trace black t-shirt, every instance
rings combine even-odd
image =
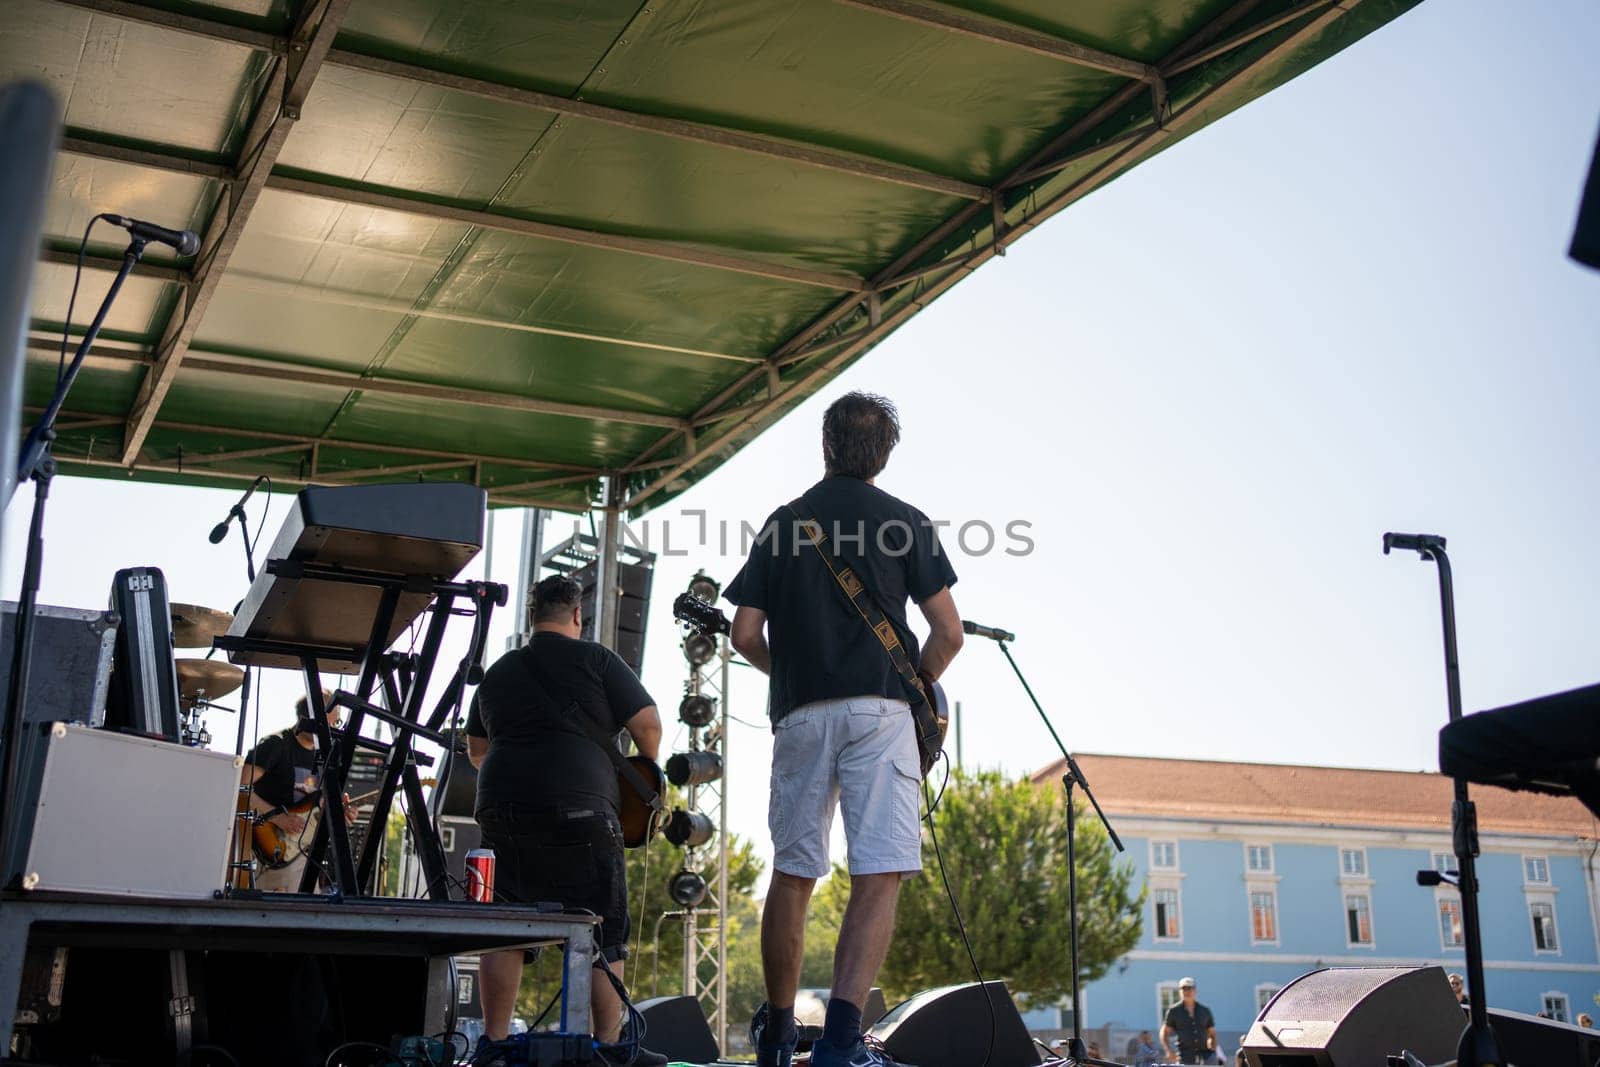
[[[255,784],[255,792],[271,805],[288,807],[300,801],[316,788],[316,752],[301,745],[296,738],[295,727],[290,727],[262,739],[246,757],[246,762],[263,771]]]
[[[772,659],[769,712],[774,724],[795,708],[820,700],[876,695],[906,700],[906,686],[878,640],[843,593],[816,549],[797,530],[793,513],[781,506],[762,529],[744,565],[723,593],[730,602],[766,612]],[[919,645],[905,618],[908,598],[919,603],[956,582],[956,574],[931,522],[923,512],[864,481],[850,477],[827,476],[803,495],[829,540],[832,553],[857,573],[895,628],[913,664],[919,661]]]
[[[536,632],[526,647],[506,652],[486,673],[469,707],[466,734],[487,739],[490,744],[478,777],[476,806],[479,810],[505,802],[541,807],[604,803],[615,812],[621,804],[614,765],[597,743],[614,743],[613,738],[629,719],[654,702],[631,669],[612,651],[599,644],[548,631]]]
[[[1215,1026],[1211,1010],[1197,1001],[1192,1015],[1186,1010],[1181,1000],[1169,1008],[1164,1023],[1175,1033],[1180,1055],[1186,1057],[1204,1052],[1207,1048],[1208,1031]]]

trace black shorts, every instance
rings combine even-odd
[[[569,910],[590,911],[602,918],[597,943],[606,961],[625,960],[631,927],[627,904],[625,858],[620,825],[615,814],[602,808],[540,809],[505,803],[479,810],[475,817],[483,832],[483,846],[495,852],[495,894],[498,900],[529,904],[556,902]]]

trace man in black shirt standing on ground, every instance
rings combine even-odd
[[[835,807],[842,807],[851,881],[849,900],[835,951],[833,979],[822,1038],[811,1048],[812,1067],[873,1067],[890,1061],[861,1039],[861,1007],[890,946],[901,881],[920,872],[920,761],[904,679],[811,542],[798,528],[798,516],[787,507],[774,512],[725,596],[739,607],[730,627],[732,644],[750,663],[770,675],[769,708],[775,732],[769,813],[774,849],[774,871],[762,918],[762,954],[767,1000],[751,1023],[758,1067],[788,1067],[796,1044],[793,1009],[802,964],[805,917],[816,880],[829,872],[828,839]],[[802,495],[803,506],[821,526],[831,552],[860,578],[924,680],[937,680],[962,645],[962,627],[949,588],[957,579],[927,515],[873,485],[899,438],[898,414],[888,399],[853,392],[832,403],[823,419],[824,478]],[[932,630],[922,650],[906,621],[907,599],[915,602]]]
[[[642,755],[656,759],[662,730],[656,704],[621,658],[595,642],[581,640],[581,587],[572,579],[556,575],[539,582],[534,591],[532,638],[525,647],[507,652],[487,672],[473,700],[466,726],[469,759],[479,771],[475,816],[483,832],[483,844],[496,855],[496,898],[529,904],[552,901],[600,915],[599,955],[620,982],[629,930],[617,770],[603,748],[625,729]],[[524,952],[515,950],[483,955],[480,976],[486,1039],[506,1040],[524,966]],[[592,975],[591,997],[596,1039],[606,1045],[618,1041],[623,1004],[604,973]],[[665,1058],[641,1049],[634,1067],[667,1063]]]
[[[1207,1062],[1216,1046],[1214,1019],[1209,1008],[1197,1001],[1195,979],[1185,976],[1179,983],[1180,1001],[1172,1005],[1167,1012],[1160,1035],[1161,1046],[1171,1054],[1171,1038],[1176,1037],[1176,1062],[1182,1064],[1201,1064]]]

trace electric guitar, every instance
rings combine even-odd
[[[295,804],[283,809],[284,813],[299,816],[305,819],[305,828],[296,834],[287,831],[265,818],[254,820],[252,828],[252,844],[257,857],[266,868],[275,869],[285,866],[297,859],[314,837],[320,816],[321,791],[317,789]],[[346,803],[347,810],[352,810],[362,802],[376,797],[381,790],[374,790],[353,798]],[[237,810],[242,814],[249,810],[250,790],[241,790]],[[436,779],[426,778],[420,781],[424,787],[436,785]]]
[[[941,685],[919,676],[917,681],[918,699],[909,701],[917,740],[922,775],[926,777],[942,750],[948,728],[949,718],[948,699]],[[731,620],[718,608],[685,591],[676,598],[673,605],[673,617],[698,633],[714,636],[731,632]]]

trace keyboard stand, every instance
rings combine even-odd
[[[316,741],[322,814],[310,848],[299,891],[314,893],[325,866],[338,893],[352,897],[369,895],[395,793],[404,790],[407,821],[427,883],[425,893],[433,900],[448,900],[451,894],[443,849],[427,809],[412,747],[415,736],[443,744],[453,743],[443,728],[459,708],[466,686],[482,680],[481,662],[493,608],[507,603],[508,589],[502,584],[478,581],[453,582],[286,559],[268,560],[266,573],[292,582],[304,579],[379,588],[380,594],[367,643],[359,648],[328,648],[293,642],[231,635],[215,638],[215,647],[230,653],[260,653],[297,658],[305,681],[308,713],[306,724]],[[394,732],[361,857],[353,857],[345,817],[344,786],[357,747],[364,744],[359,732],[367,716],[388,723]],[[472,616],[473,627],[468,649],[436,704],[424,720],[424,703],[449,619],[458,613]],[[402,595],[430,594],[429,620],[419,652],[388,654],[384,647]],[[325,659],[346,659],[360,664],[355,691],[338,690],[325,701],[320,663]],[[348,709],[348,719],[338,732],[328,726],[327,713],[334,708]],[[381,686],[383,704],[373,703],[374,690]]]

